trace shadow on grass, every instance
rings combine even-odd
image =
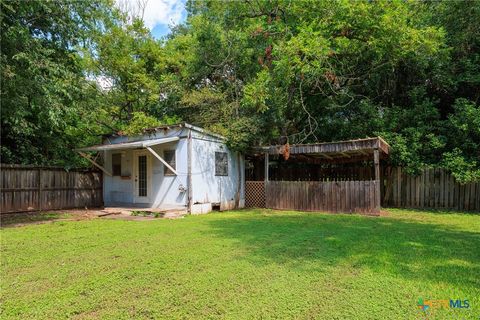
[[[1,215],[1,227],[7,227],[25,225],[38,223],[52,221],[60,219],[64,219],[69,217],[69,215],[65,213],[55,212],[25,212],[21,213],[10,213]]]
[[[386,210],[391,211],[395,211],[419,213],[443,214],[457,214],[473,216],[479,216],[480,218],[480,211],[464,211],[452,209],[445,209],[437,208],[439,209],[431,208],[421,208],[423,209],[415,208],[398,208],[393,207],[389,208],[385,208]]]
[[[249,253],[242,257],[255,264],[275,263],[298,269],[315,270],[325,270],[342,264],[353,270],[367,268],[375,272],[385,273],[411,280],[443,282],[452,284],[460,288],[467,287],[480,287],[480,233],[451,229],[446,226],[386,218],[375,218],[350,215],[310,214],[263,214],[257,213],[233,219],[214,220],[210,222],[215,236],[233,239]]]

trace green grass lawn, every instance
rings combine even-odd
[[[60,221],[1,230],[1,319],[107,318],[116,319],[141,318],[214,318],[245,319],[259,318],[348,319],[480,319],[480,215],[398,210],[391,210],[388,217],[375,217],[270,211],[266,210],[244,210],[189,217],[176,220],[130,221],[99,219],[80,221]],[[418,298],[431,299],[468,299],[470,309],[432,309],[427,315],[416,306]]]

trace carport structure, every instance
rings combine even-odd
[[[246,169],[246,206],[310,211],[320,211],[354,213],[353,212],[375,215],[380,214],[381,191],[380,164],[388,158],[389,145],[380,137],[324,143],[290,145],[276,145],[252,148],[246,155],[247,164]]]

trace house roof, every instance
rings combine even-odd
[[[221,135],[215,133],[209,130],[184,122],[180,123],[171,125],[164,125],[156,127],[150,128],[145,129],[144,131],[145,133],[154,132],[174,128],[182,128],[182,127],[190,129],[204,134],[219,138],[223,140],[225,139],[225,137]]]
[[[225,137],[219,134],[213,132],[209,130],[184,122],[175,124],[167,125],[163,125],[155,127],[147,128],[143,130],[143,134],[147,134],[176,128],[187,128],[204,134],[224,140],[226,139]],[[126,136],[126,135],[119,133],[111,133],[113,134],[108,134],[102,136],[104,137],[122,136]]]
[[[148,139],[143,138],[150,134],[161,131],[166,131],[171,129],[180,128],[187,128],[194,131],[210,136],[223,140],[225,140],[225,137],[202,128],[186,123],[177,123],[179,124],[168,125],[164,125],[156,127],[144,129],[143,134],[139,135],[135,141],[111,143],[111,142],[103,144],[95,145],[87,147],[75,149],[77,151],[92,151],[115,150],[135,149],[140,148],[146,148],[146,147],[179,140],[179,136]],[[116,135],[112,134],[104,137],[112,137]]]

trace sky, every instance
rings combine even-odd
[[[144,24],[150,29],[153,36],[158,39],[170,33],[170,25],[176,25],[184,21],[186,17],[185,4],[186,0],[145,0],[147,1],[144,13]],[[133,7],[137,6],[138,0],[116,0],[117,4],[123,2],[128,2],[128,5]]]

